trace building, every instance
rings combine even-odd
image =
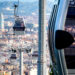
[[[0,13],[0,29],[3,33],[4,31],[4,18],[3,13]]]
[[[11,75],[11,71],[0,71],[0,75]]]
[[[37,67],[35,67],[30,70],[30,75],[37,75]]]

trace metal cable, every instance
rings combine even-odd
[[[18,6],[17,11],[19,17],[19,0],[18,1]]]

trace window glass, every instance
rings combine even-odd
[[[69,32],[70,34],[71,32],[71,34],[74,38],[75,40],[75,3],[74,5],[75,2],[72,0],[71,0],[68,10],[66,21],[65,26],[65,30]],[[74,52],[75,48],[75,41],[72,45],[64,50],[65,51],[65,55],[67,66],[68,69],[75,69],[74,62],[75,64],[75,59],[74,61],[75,55],[75,50]]]

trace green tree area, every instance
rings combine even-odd
[[[49,75],[54,75],[53,70],[53,68],[51,64],[50,67]]]

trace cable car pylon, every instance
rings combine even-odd
[[[46,51],[45,53],[46,49],[46,28],[45,30],[46,26],[46,0],[39,0],[39,48],[38,55],[39,53],[38,60],[38,74],[36,75],[46,75],[47,74],[46,67]]]

